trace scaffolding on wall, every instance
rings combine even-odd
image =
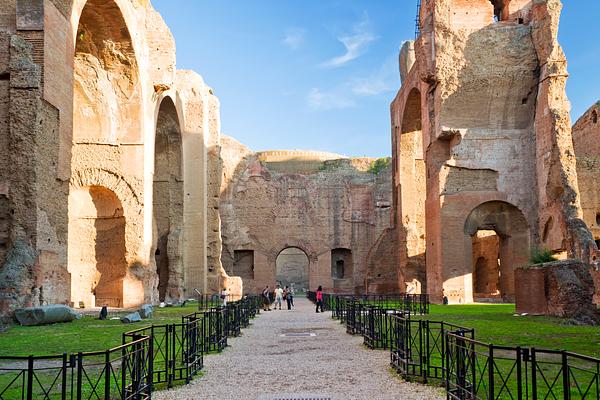
[[[420,16],[421,4],[421,0],[417,0],[417,8],[415,20],[415,40],[419,37],[421,29],[420,22]]]

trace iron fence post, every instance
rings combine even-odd
[[[447,367],[448,370],[446,371],[445,378],[445,382],[447,399],[450,399],[450,366],[450,351],[446,351],[446,352],[443,356],[444,359],[445,357],[445,363]],[[446,349],[449,349],[449,342],[450,338],[449,335],[445,334],[444,336],[444,340],[446,343],[445,345]]]
[[[537,368],[536,355],[535,348],[531,348],[531,372],[532,394],[532,400],[537,400]]]
[[[488,383],[489,394],[488,398],[493,399],[495,398],[494,377],[494,349],[492,344],[491,343],[489,347],[488,362],[488,375],[489,385]],[[475,370],[475,368],[472,369]]]
[[[427,383],[427,377],[429,374],[429,368],[430,364],[429,355],[429,320],[425,321],[424,322],[421,326],[419,336],[419,342],[423,341],[421,337],[423,336],[423,326],[424,324],[425,338],[425,349],[426,347],[425,355],[423,356],[423,347],[421,344],[421,357],[424,357],[425,357],[425,363],[421,362],[421,365],[425,364],[425,368],[421,371],[421,375],[425,383]],[[421,322],[423,321],[418,321]]]
[[[522,351],[520,346],[516,346],[516,358],[517,366],[516,364],[517,372],[517,396],[519,400],[523,399],[522,394],[522,364],[521,366],[522,360]]]
[[[149,396],[153,391],[154,387],[153,386],[153,379],[154,357],[154,338],[152,335],[148,341],[149,348],[148,353],[148,369],[147,376],[149,392]]]
[[[63,353],[62,360],[61,380],[62,380],[61,394],[61,398],[62,400],[66,400],[66,396],[67,376],[67,353]]]
[[[33,400],[33,378],[34,372],[33,374],[34,362],[33,355],[30,355],[28,358],[27,382],[27,391],[26,396],[27,400]]]
[[[567,352],[563,350],[561,353],[562,375],[563,385],[563,390],[564,400],[570,400],[571,396],[570,395],[570,379],[569,372],[568,359]]]
[[[105,353],[104,380],[104,392],[105,400],[111,400],[110,397],[110,381],[111,375],[110,371],[111,367],[110,358],[110,352],[106,349]]]
[[[77,354],[77,400],[81,400],[82,398],[82,382],[83,376],[82,370],[83,356],[81,352]]]

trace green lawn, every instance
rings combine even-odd
[[[100,351],[121,345],[122,333],[153,324],[157,325],[169,323],[180,323],[182,316],[197,311],[197,304],[181,307],[155,308],[153,317],[138,323],[124,324],[118,320],[109,320],[101,321],[95,316],[84,316],[79,320],[68,323],[61,323],[43,326],[28,327],[24,326],[12,326],[5,332],[0,334],[0,356],[54,355],[65,353],[75,353],[81,351]],[[124,313],[109,313],[109,317],[124,315]]]
[[[513,316],[515,309],[514,304],[477,304],[475,305],[430,305],[430,315],[415,318],[443,321],[475,329],[475,338],[480,341],[497,345],[532,347],[540,349],[567,350],[573,352],[596,357],[600,357],[600,327],[567,325],[563,319],[540,316]]]

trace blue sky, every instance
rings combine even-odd
[[[221,120],[223,133],[234,137],[254,150],[279,149],[311,149],[335,152],[351,156],[385,156],[391,154],[389,105],[400,85],[397,61],[398,50],[403,41],[414,37],[415,0],[153,0],[153,5],[160,12],[174,34],[177,46],[177,65],[179,69],[192,69],[201,74],[221,101]],[[565,4],[559,37],[569,60],[569,77],[568,93],[573,105],[572,117],[576,118],[600,98],[600,83],[596,72],[600,66],[600,22],[600,0],[562,0]]]

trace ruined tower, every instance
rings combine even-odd
[[[557,34],[561,5],[559,0],[425,0],[418,15],[420,32],[414,44],[414,58],[410,45],[403,48],[402,87],[391,105],[396,226],[400,244],[399,255],[406,282],[416,279],[437,303],[446,295],[450,302],[471,302],[478,299],[514,300],[514,269],[527,263],[532,248],[547,248],[558,254],[593,262],[597,249],[581,218],[569,115],[569,103],[565,95],[566,59],[557,41]]]

